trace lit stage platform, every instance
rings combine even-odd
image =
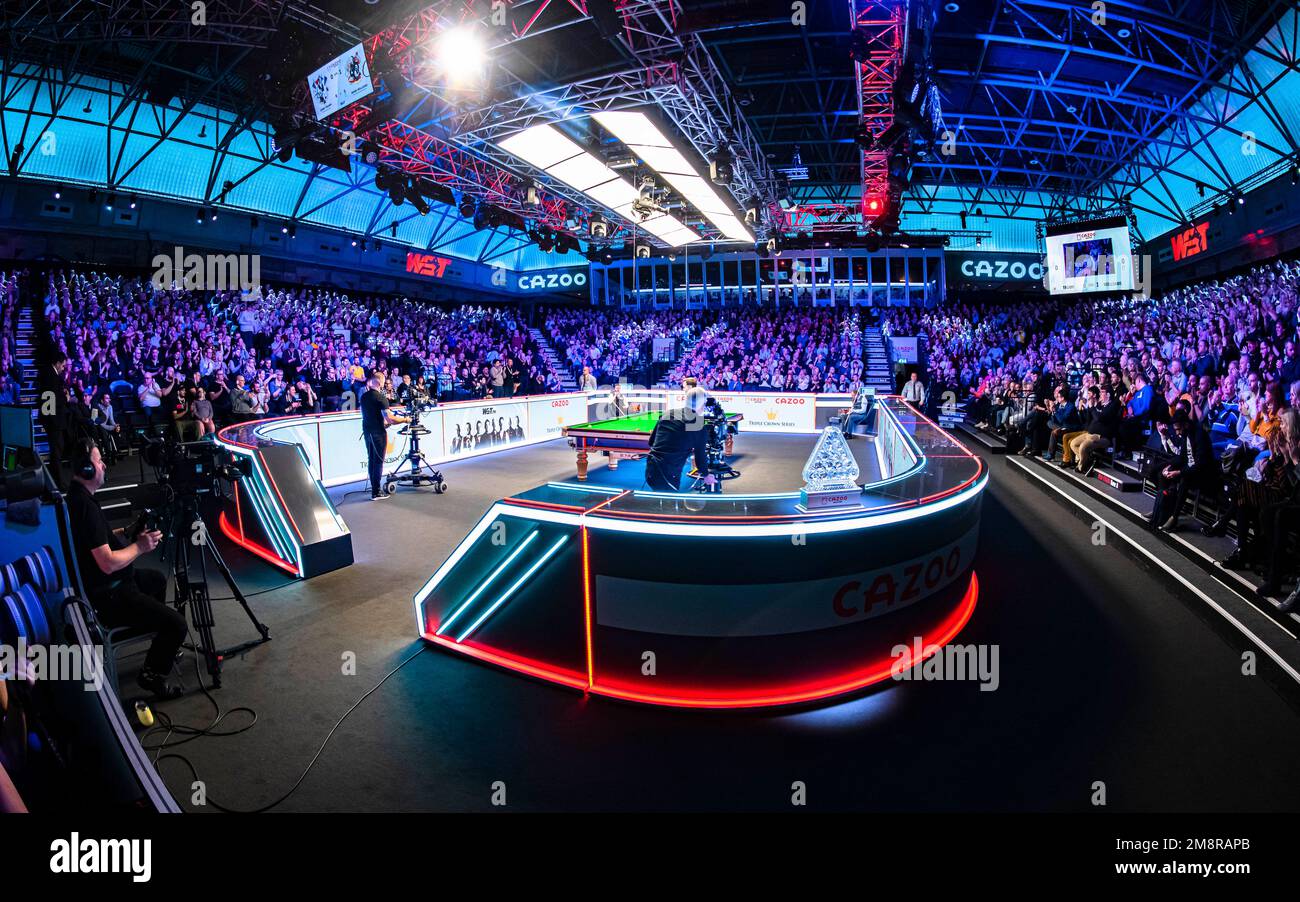
[[[873,447],[877,475],[864,486],[858,510],[804,511],[799,492],[671,494],[573,482],[553,482],[496,502],[413,598],[420,636],[449,650],[587,692],[643,703],[722,708],[804,703],[858,690],[910,666],[957,635],[974,610],[979,587],[972,569],[986,472],[984,464],[941,429],[896,397],[881,399]],[[840,401],[810,396],[780,396],[805,402],[808,418],[779,431],[813,433]],[[739,400],[718,395],[729,411]]]

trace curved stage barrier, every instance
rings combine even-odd
[[[237,482],[234,497],[219,517],[219,527],[228,538],[255,555],[293,575],[305,578],[352,564],[351,535],[324,488],[362,482],[366,477],[366,454],[361,439],[359,410],[259,420],[228,427],[217,433],[218,443],[248,462],[249,476]],[[609,392],[578,392],[444,403],[421,413],[421,425],[430,431],[420,438],[422,453],[434,465],[561,438],[566,427],[610,417]],[[784,433],[813,432],[848,401],[847,396],[746,393],[715,395],[745,418],[745,430]],[[629,390],[624,397],[639,409],[653,411],[682,404],[683,393],[658,390]],[[385,471],[393,470],[407,456],[409,436],[396,427],[390,429]]]
[[[254,421],[225,428],[217,434],[218,443],[250,462],[250,476],[237,482],[235,496],[220,517],[221,532],[245,549],[293,575],[306,578],[353,563],[350,533],[324,488],[360,482],[366,478],[366,453],[361,438],[359,410]],[[421,450],[430,464],[440,464],[561,437],[563,426],[586,420],[592,404],[583,392],[447,403],[421,413],[421,425],[430,431],[420,438]],[[393,470],[407,456],[409,436],[395,427],[390,429],[385,471]]]
[[[956,636],[973,613],[979,589],[973,568],[986,466],[950,436],[899,398],[881,398],[874,442],[879,478],[862,486],[860,509],[806,510],[799,492],[759,494],[669,494],[604,488],[577,482],[550,483],[496,502],[414,597],[417,631],[441,647],[580,690],[642,703],[702,707],[743,707],[810,702],[857,690],[915,665]],[[747,427],[812,434],[843,401],[828,397],[719,395],[726,410],[741,408]],[[677,393],[647,392],[647,402],[673,402]]]

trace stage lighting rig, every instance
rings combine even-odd
[[[729,186],[733,179],[733,160],[728,150],[724,147],[720,147],[712,155],[709,162],[709,178],[715,185]]]
[[[461,217],[467,219],[471,219],[475,216],[476,208],[476,204],[473,198],[466,194],[462,194],[458,210]]]
[[[608,235],[608,222],[602,214],[598,212],[593,212],[588,221],[588,230],[589,234],[592,239],[605,239]]]
[[[653,179],[649,177],[644,177],[641,183],[637,200],[632,203],[631,211],[639,220],[644,221],[653,215],[666,213],[665,207],[658,201],[658,190]]]
[[[521,193],[524,206],[534,208],[540,205],[540,196],[538,188],[535,182],[529,181],[523,185]]]

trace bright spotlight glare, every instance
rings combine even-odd
[[[449,30],[440,37],[437,44],[437,58],[449,80],[461,82],[474,80],[479,77],[486,61],[486,50],[479,30],[466,26]]]

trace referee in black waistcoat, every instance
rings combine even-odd
[[[714,486],[717,477],[708,472],[708,462],[706,450],[707,430],[703,411],[708,398],[707,392],[699,388],[691,388],[685,393],[685,407],[666,411],[653,429],[650,439],[650,449],[646,461],[646,481],[652,489],[660,491],[679,491],[682,469],[688,458],[693,455],[696,472],[705,474],[705,485]]]

